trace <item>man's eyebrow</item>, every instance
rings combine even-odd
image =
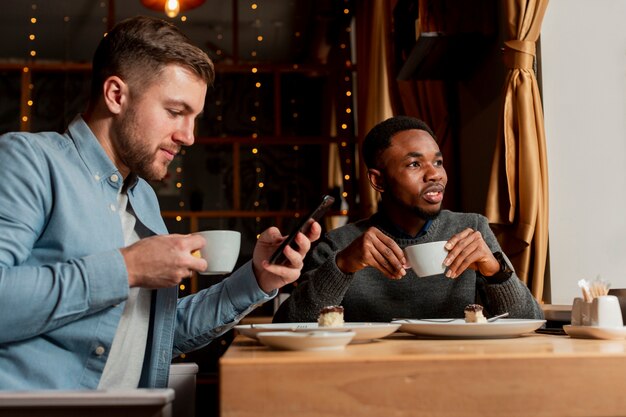
[[[167,105],[181,106],[186,112],[190,113],[194,112],[193,111],[192,107],[189,104],[182,100],[169,100],[165,103],[167,103]]]
[[[424,156],[425,155],[419,152],[410,152],[405,156],[408,158],[423,158]],[[437,157],[439,157],[443,156],[443,155],[441,151],[439,151],[435,153],[436,158]]]

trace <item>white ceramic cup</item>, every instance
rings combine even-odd
[[[619,301],[615,295],[606,295],[604,296],[599,296],[594,298],[591,307],[591,325],[601,327],[623,327],[623,321]]]
[[[445,248],[446,241],[438,241],[404,247],[404,252],[411,267],[419,277],[425,277],[444,273],[446,268],[443,262],[448,253],[448,252]]]
[[[200,256],[207,261],[208,266],[206,270],[198,273],[205,275],[210,275],[227,274],[232,272],[239,256],[240,249],[241,235],[239,231],[223,230],[210,230],[194,233],[203,237],[206,242],[205,246],[200,250]]]

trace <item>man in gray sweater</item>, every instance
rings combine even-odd
[[[490,228],[486,217],[478,214],[456,213],[441,208],[447,180],[441,153],[431,129],[421,120],[399,115],[380,123],[369,132],[364,141],[362,151],[371,186],[381,194],[380,210],[369,218],[329,231],[307,256],[298,285],[276,313],[273,322],[295,322],[316,321],[320,310],[325,306],[342,305],[345,310],[345,320],[351,322],[386,322],[394,318],[463,318],[465,305],[474,303],[483,304],[487,316],[509,312],[511,318],[543,319],[542,310],[524,283],[518,278]],[[408,245],[447,240],[446,248],[449,252],[444,262],[447,267],[445,274],[419,278],[409,267],[402,249]]]

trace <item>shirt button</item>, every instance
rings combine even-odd
[[[101,356],[105,352],[105,348],[102,346],[98,346],[95,350],[95,352],[94,352],[97,356]]]
[[[98,175],[94,175],[95,180],[98,181],[100,180],[100,176]]]
[[[119,179],[118,175],[116,174],[114,174],[110,176],[110,180],[113,182],[117,182]]]
[[[116,206],[114,204],[110,204],[110,207],[111,211],[115,212],[116,210]]]

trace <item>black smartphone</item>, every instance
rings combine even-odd
[[[306,234],[314,221],[318,223],[321,219],[331,207],[335,200],[332,196],[325,195],[318,207],[307,216],[305,216],[303,221],[298,225],[281,244],[272,255],[269,260],[270,264],[277,264],[282,265],[288,262],[283,252],[283,251],[288,244],[297,251],[298,247],[294,240],[298,232]]]

